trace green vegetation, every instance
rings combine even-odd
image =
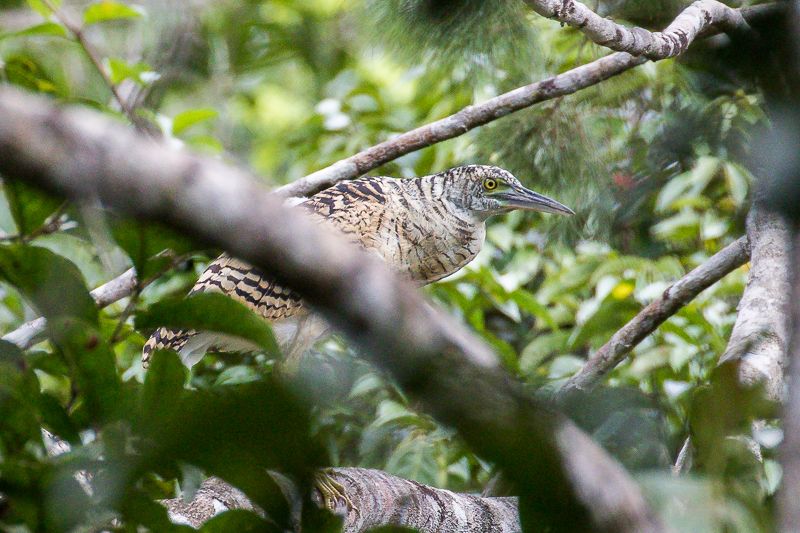
[[[67,204],[15,182],[5,181],[0,202],[0,332],[7,333],[39,315],[49,320],[48,338],[25,351],[0,341],[0,510],[0,526],[15,531],[94,531],[120,517],[119,530],[178,530],[155,500],[193,490],[201,472],[230,480],[275,517],[289,512],[263,466],[306,479],[317,466],[363,466],[454,491],[480,492],[494,473],[493,467],[469,451],[454,432],[423,413],[387,378],[334,337],[300,360],[301,379],[289,387],[272,375],[276,354],[270,331],[232,305],[216,320],[220,302],[208,297],[179,302],[218,250],[204,250],[162,226],[120,219],[96,206]],[[170,2],[128,6],[109,1],[90,3],[66,1],[57,9],[83,28],[79,38],[40,0],[0,3],[0,80],[71,103],[91,106],[130,124],[108,87],[111,81],[143,122],[177,145],[253,169],[269,186],[287,183],[394,136],[514,88],[565,71],[606,54],[576,31],[510,8],[491,13],[466,11],[465,17],[485,17],[487,26],[469,43],[463,33],[404,31],[402,23],[445,25],[455,21],[398,17],[399,1],[347,6],[334,0],[222,2],[195,9]],[[511,171],[526,185],[571,206],[578,214],[569,221],[546,215],[515,213],[490,222],[485,250],[463,271],[426,289],[426,294],[485,338],[510,371],[545,398],[557,391],[594,351],[672,283],[743,234],[753,177],[747,167],[750,138],[765,121],[759,92],[718,68],[715,54],[701,43],[691,57],[648,64],[572,96],[552,100],[384,165],[378,174],[400,177],[420,176],[469,163],[495,164]],[[633,350],[588,401],[568,406],[571,416],[637,476],[658,508],[669,507],[670,494],[696,492],[695,507],[671,517],[681,532],[766,531],[780,472],[772,443],[762,440],[760,462],[738,435],[748,435],[752,420],[771,416],[756,392],[744,391],[729,370],[716,368],[734,323],[748,271],[743,266],[700,295]],[[145,376],[139,356],[152,327],[169,324],[212,327],[250,339],[268,349],[257,355],[210,354],[188,372],[173,353],[159,353]],[[134,265],[143,282],[133,295],[98,312],[86,293]],[[690,433],[697,452],[690,476],[672,477],[669,469]],[[74,445],[74,453],[48,460],[42,445],[42,426]],[[87,498],[71,474],[81,470],[93,474],[98,493]],[[224,530],[223,520],[268,525],[235,514],[203,529]]]

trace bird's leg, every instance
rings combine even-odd
[[[340,504],[344,504],[348,512],[353,511],[361,518],[360,511],[347,495],[344,487],[332,477],[334,473],[333,468],[325,468],[317,471],[314,475],[313,487],[320,493],[322,501],[322,505],[327,509],[335,513],[340,506]]]

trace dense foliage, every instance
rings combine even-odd
[[[70,205],[8,180],[0,204],[0,331],[9,332],[41,314],[49,319],[49,338],[23,352],[8,342],[0,342],[0,513],[3,526],[19,532],[101,527],[117,516],[126,532],[141,524],[155,530],[175,529],[154,499],[192,493],[203,473],[222,475],[278,516],[285,513],[273,482],[255,464],[306,478],[316,466],[366,466],[438,487],[479,493],[493,474],[492,466],[469,452],[455,433],[419,411],[389,379],[361,360],[338,338],[329,339],[303,358],[290,390],[272,376],[277,354],[268,327],[237,305],[213,299],[181,300],[216,251],[203,249],[160,226],[124,220],[93,205]],[[471,26],[437,12],[405,15],[401,3],[389,0],[349,6],[333,0],[273,0],[185,6],[180,1],[137,5],[66,0],[53,16],[54,1],[0,2],[0,81],[93,107],[129,122],[108,90],[110,81],[149,126],[175,144],[254,169],[269,185],[289,182],[386,139],[495,95],[569,69],[606,53],[577,32],[509,8],[486,13],[466,1],[463,17]],[[463,271],[426,289],[429,296],[472,327],[493,346],[507,367],[545,398],[557,390],[610,336],[673,282],[743,234],[752,177],[747,165],[749,139],[764,121],[759,93],[746,83],[734,83],[717,64],[695,51],[692,59],[650,63],[573,96],[553,100],[383,166],[379,174],[408,178],[467,163],[491,163],[509,169],[527,185],[576,209],[573,219],[515,213],[491,222],[484,251]],[[588,401],[566,407],[577,421],[643,480],[650,496],[681,532],[766,530],[769,504],[781,474],[773,455],[776,431],[767,423],[756,436],[759,457],[736,435],[750,435],[750,421],[767,413],[757,393],[743,391],[728,370],[716,366],[730,333],[747,272],[743,267],[706,291],[641,344]],[[145,377],[139,354],[152,327],[165,324],[203,326],[245,336],[266,348],[259,355],[211,354],[187,373],[174,354],[160,353]],[[98,312],[86,292],[135,265],[142,284],[133,296]],[[690,433],[696,450],[691,477],[670,477],[669,469]],[[42,445],[41,427],[75,445],[73,454],[48,460]],[[94,475],[95,494],[87,498],[71,474],[80,469]],[[691,510],[670,507],[670,494],[693,493]],[[403,23],[444,28],[438,36]],[[603,2],[612,13],[625,3]],[[78,37],[64,22],[84,28]]]

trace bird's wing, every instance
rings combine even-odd
[[[374,234],[385,210],[386,192],[383,188],[381,180],[376,178],[364,178],[349,182],[343,182],[323,191],[301,203],[299,207],[307,210],[321,225],[338,230],[354,242],[381,255],[381,251],[375,249]],[[208,266],[188,295],[206,292],[217,292],[225,294],[246,305],[263,318],[270,321],[291,317],[307,311],[301,299],[293,292],[279,285],[249,264],[224,253]],[[147,366],[152,352],[157,349],[169,349],[180,352],[189,340],[199,333],[160,327],[149,339],[143,349],[143,365]]]
[[[195,284],[189,295],[207,292],[220,292],[244,304],[265,319],[271,321],[294,316],[304,311],[304,304],[296,294],[280,286],[273,280],[261,274],[259,270],[245,262],[224,254],[210,264]],[[167,349],[181,352],[189,340],[199,334],[193,330],[186,331],[162,327],[156,330],[143,347],[143,366],[147,366],[153,351],[159,349]]]
[[[295,315],[305,306],[297,295],[279,285],[273,280],[267,277],[256,268],[245,262],[223,254],[208,266],[190,291],[189,296],[199,293],[210,292],[217,292],[225,294],[249,307],[257,314],[263,318],[271,321]]]

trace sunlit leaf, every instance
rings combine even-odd
[[[172,127],[172,132],[174,135],[178,135],[186,129],[194,124],[214,118],[217,118],[219,114],[216,110],[208,108],[199,108],[197,109],[191,109],[183,112],[174,117]]]
[[[143,17],[143,12],[139,9],[135,9],[124,4],[107,0],[90,5],[85,9],[83,17],[84,23],[86,26],[105,21],[138,18]]]
[[[35,25],[19,31],[0,34],[0,40],[17,37],[36,35],[49,35],[59,37],[67,37],[67,32],[64,26],[55,22],[46,22],[41,24]]]

